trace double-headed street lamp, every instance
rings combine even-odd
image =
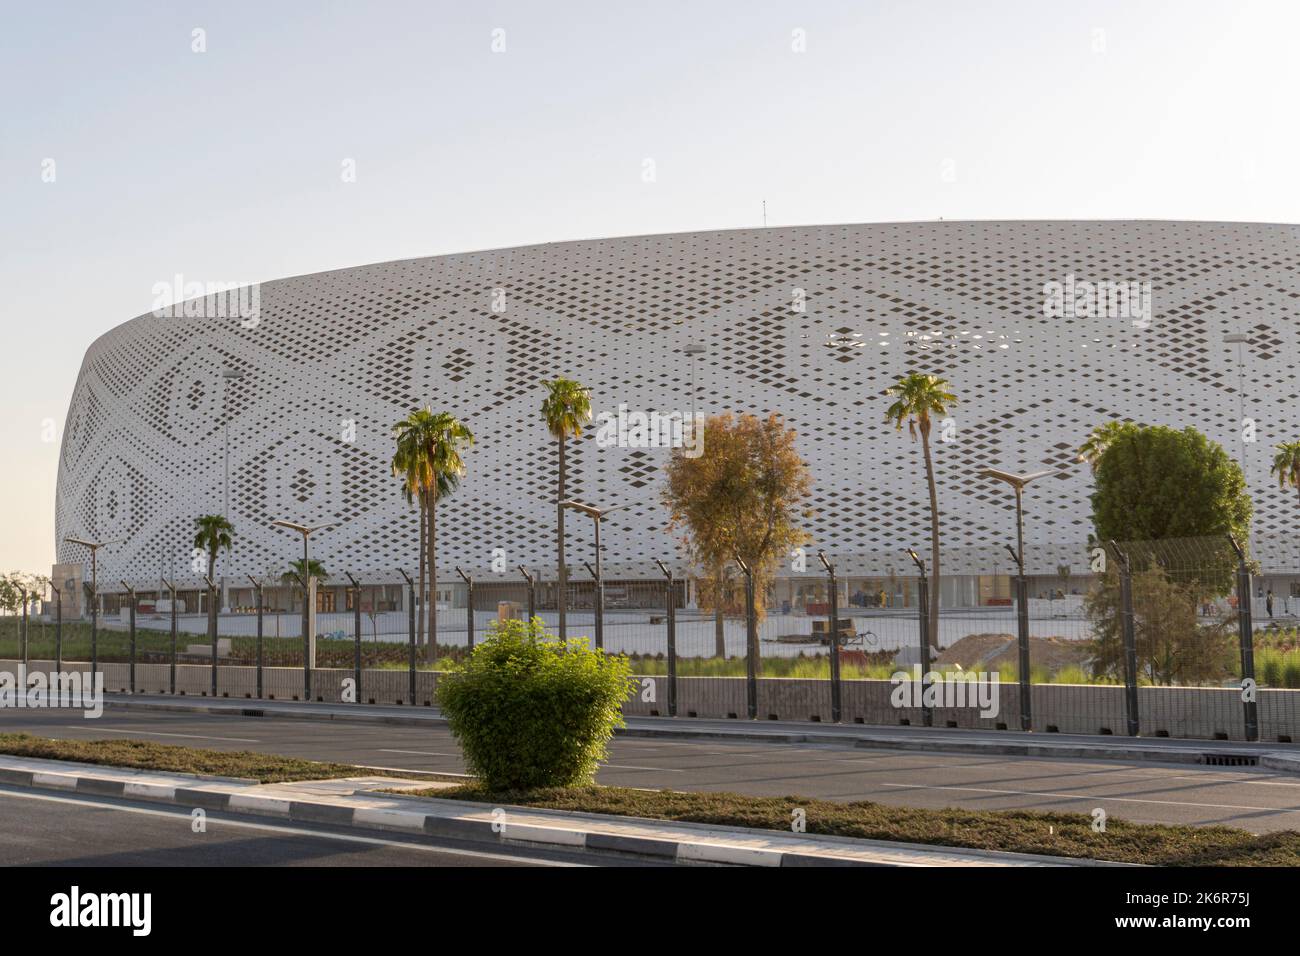
[[[1030,658],[1027,580],[1025,576],[1023,533],[1023,491],[1025,486],[1036,479],[1060,473],[1055,470],[1045,470],[1023,474],[1017,474],[993,468],[980,469],[981,475],[1003,481],[1015,490],[1017,534],[1017,545],[1013,554],[1018,570],[1016,589],[1020,712],[1021,729],[1028,732],[1032,727],[1032,706],[1030,686]]]
[[[595,582],[595,646],[599,649],[603,649],[603,582],[601,564],[601,552],[600,531],[601,523],[608,514],[629,507],[631,503],[602,509],[574,500],[565,500],[560,503],[560,507],[580,512],[593,518],[595,533],[595,566],[591,572]]]
[[[334,527],[334,523],[311,526],[285,520],[273,520],[272,525],[299,533],[303,540],[303,557],[301,581],[303,588],[303,612],[302,629],[304,644],[304,699],[309,701],[311,697],[311,669],[314,663],[311,652],[314,635],[310,635],[309,586],[310,582],[308,540],[312,533]]]

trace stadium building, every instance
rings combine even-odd
[[[779,412],[792,424],[814,477],[812,546],[836,557],[852,603],[906,605],[913,599],[912,568],[902,549],[928,547],[928,509],[919,447],[885,423],[885,387],[914,369],[943,374],[961,399],[934,442],[945,553],[943,604],[969,606],[1005,601],[1016,513],[1009,488],[978,474],[982,467],[1055,472],[1027,490],[1025,530],[1034,589],[1076,590],[1085,583],[1091,481],[1075,451],[1093,426],[1112,419],[1197,427],[1243,461],[1254,503],[1253,550],[1280,597],[1295,586],[1297,501],[1268,475],[1273,444],[1300,437],[1300,227],[1274,224],[1137,221],[940,222],[735,230],[567,242],[382,263],[263,283],[253,290],[221,291],[132,319],[102,335],[86,352],[67,415],[58,474],[55,581],[75,584],[89,570],[88,553],[65,537],[111,542],[98,551],[98,578],[108,611],[122,580],[149,595],[165,577],[192,591],[200,585],[191,560],[194,516],[225,511],[236,528],[235,548],[218,564],[234,607],[252,603],[247,575],[275,580],[301,552],[301,538],[272,524],[276,519],[333,526],[312,536],[311,550],[341,586],[345,571],[376,587],[375,604],[399,611],[405,599],[398,568],[416,572],[418,520],[391,473],[392,424],[420,405],[454,413],[478,436],[463,484],[438,512],[439,601],[463,603],[457,565],[483,583],[482,602],[518,596],[519,564],[553,582],[556,452],[540,416],[543,379],[564,375],[589,386],[595,413]],[[598,442],[596,426],[570,445],[569,496],[616,511],[602,526],[610,605],[658,601],[656,558],[682,563],[657,495],[669,449],[654,441]],[[821,594],[820,568],[809,559],[806,572],[784,567],[772,597],[797,604]],[[575,514],[567,521],[571,580],[583,579],[592,548],[591,521]],[[344,609],[342,586],[323,590],[321,610]],[[1240,441],[1242,419],[1253,422],[1255,442]]]

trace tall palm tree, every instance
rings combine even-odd
[[[422,646],[424,642],[425,616],[418,610],[425,597],[425,571],[427,531],[426,500],[422,492],[425,483],[431,479],[424,454],[424,448],[418,441],[421,420],[414,411],[408,418],[396,424],[394,430],[397,446],[391,465],[393,474],[402,479],[402,493],[408,505],[419,503],[418,564],[415,595],[417,626],[417,643]]]
[[[1277,475],[1280,489],[1289,486],[1296,488],[1300,495],[1300,441],[1278,443],[1271,468],[1271,474]]]
[[[414,485],[422,503],[422,514],[427,515],[427,563],[422,553],[422,562],[427,568],[429,586],[427,659],[431,664],[436,658],[437,639],[436,620],[436,506],[438,501],[452,493],[465,473],[462,451],[475,443],[475,438],[466,426],[449,413],[433,413],[428,407],[414,411],[406,420],[394,426],[399,449],[393,463],[395,472],[402,465],[402,473],[414,476]]]
[[[554,380],[544,382],[547,393],[540,409],[548,430],[558,445],[557,518],[557,603],[559,635],[562,642],[566,637],[567,570],[565,560],[564,508],[561,503],[566,500],[566,442],[569,437],[581,437],[582,426],[592,419],[589,390],[572,380],[557,376]]]
[[[1133,423],[1113,420],[1096,426],[1092,429],[1084,443],[1078,450],[1078,461],[1088,463],[1094,475],[1101,458],[1114,441],[1118,437],[1130,428],[1136,427]]]
[[[921,440],[929,495],[931,527],[931,582],[929,616],[931,640],[937,646],[939,630],[940,580],[940,541],[938,501],[930,443],[932,416],[945,416],[949,407],[957,403],[957,398],[951,391],[947,381],[937,376],[913,372],[902,378],[893,386],[885,390],[887,395],[895,399],[886,412],[886,419],[900,431],[905,419],[914,442],[919,432]],[[922,662],[922,666],[928,666],[928,662]]]

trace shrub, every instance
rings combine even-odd
[[[1264,686],[1276,688],[1282,686],[1283,665],[1281,655],[1276,651],[1270,650],[1263,653],[1257,663],[1256,672],[1259,683]]]
[[[564,645],[549,639],[540,620],[495,622],[486,640],[474,649],[470,657],[439,680],[435,697],[448,718],[450,729],[461,744],[468,767],[489,790],[520,790],[591,783],[615,728],[623,725],[621,706],[636,686],[626,658],[592,650],[579,638]]]
[[[1283,668],[1282,679],[1282,683],[1285,688],[1292,689],[1300,689],[1300,660],[1294,655],[1288,655]]]

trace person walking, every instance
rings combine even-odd
[[[1266,610],[1271,620],[1274,614],[1274,597],[1271,588],[1267,591],[1266,600]]]

